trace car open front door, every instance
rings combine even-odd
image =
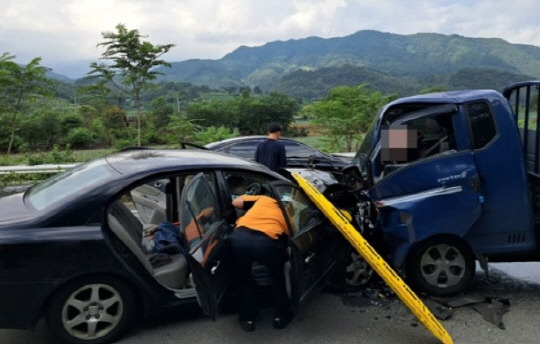
[[[286,265],[286,276],[289,281],[291,298],[294,307],[296,308],[306,301],[315,292],[320,290],[336,263],[340,240],[336,240],[339,234],[299,187],[288,182],[273,182],[271,187],[276,196],[285,215],[290,228],[289,249],[289,261]]]
[[[185,239],[187,255],[195,285],[199,303],[205,313],[214,319],[217,315],[218,304],[230,280],[231,262],[227,237],[231,229],[226,220],[221,217],[218,200],[216,196],[215,187],[211,174],[205,173],[199,173],[186,185],[183,191],[180,205],[181,221],[181,229]]]

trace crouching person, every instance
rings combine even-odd
[[[252,275],[252,263],[256,262],[266,266],[271,276],[276,282],[272,289],[272,299],[274,310],[274,327],[281,330],[292,320],[293,316],[285,285],[284,266],[286,259],[286,247],[283,237],[288,235],[287,223],[277,201],[272,197],[261,195],[243,195],[233,200],[232,205],[238,209],[248,209],[244,216],[240,217],[237,221],[231,237],[232,254],[237,271],[240,287],[239,323],[245,331],[254,331],[256,319],[258,312],[258,304],[256,298],[256,285]]]

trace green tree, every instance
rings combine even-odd
[[[167,140],[167,142],[173,144],[181,142],[192,142],[196,141],[195,133],[200,130],[200,126],[196,125],[193,120],[186,119],[176,115],[172,115],[174,116],[170,116],[170,122],[167,128],[165,136]]]
[[[365,133],[380,108],[385,104],[393,99],[393,96],[384,96],[379,92],[369,90],[363,85],[353,87],[340,87],[332,89],[326,99],[310,104],[302,110],[304,115],[314,118],[314,123],[320,126],[323,132],[330,140],[331,149],[351,151],[356,148],[360,142],[362,133]]]
[[[265,134],[269,123],[275,122],[280,123],[286,131],[292,121],[299,108],[298,103],[293,99],[282,94],[273,92],[267,96],[249,97],[246,94],[225,100],[200,101],[191,103],[186,110],[188,119],[197,120],[200,125],[204,127],[214,126],[219,127],[223,126],[231,130],[238,129],[242,135]]]
[[[141,35],[138,30],[129,30],[122,24],[116,25],[116,32],[103,32],[102,35],[105,40],[97,45],[107,48],[100,59],[111,61],[111,64],[93,62],[90,66],[91,70],[88,75],[96,75],[110,83],[122,92],[131,97],[134,101],[137,113],[137,142],[140,147],[141,144],[141,92],[148,87],[150,80],[154,80],[159,73],[153,69],[158,66],[171,66],[166,61],[158,59],[169,50],[175,45],[171,44],[161,45],[154,45],[147,41],[142,40],[145,36]]]
[[[16,57],[8,53],[4,53],[0,58],[0,87],[2,87],[2,97],[11,116],[9,127],[10,137],[7,149],[7,153],[9,156],[12,150],[19,118],[25,101],[32,96],[49,94],[51,92],[43,86],[51,82],[45,75],[50,69],[40,65],[41,58],[37,57],[33,59],[25,66],[21,66],[12,60]]]
[[[152,101],[150,115],[150,119],[155,129],[159,130],[167,126],[170,120],[170,116],[174,114],[174,109],[172,105],[167,102],[164,96],[160,96]]]

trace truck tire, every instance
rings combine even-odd
[[[46,318],[48,326],[53,335],[63,343],[82,344],[98,344],[114,342],[118,338],[128,329],[135,315],[136,301],[134,293],[126,284],[115,278],[108,276],[93,276],[75,281],[61,288],[51,301],[47,309]]]
[[[448,296],[457,294],[465,290],[472,280],[475,274],[475,261],[473,253],[470,249],[462,240],[452,237],[435,237],[424,241],[415,246],[407,259],[406,268],[407,280],[412,287],[429,295],[442,296]]]

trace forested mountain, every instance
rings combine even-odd
[[[360,31],[350,36],[326,39],[315,37],[296,40],[271,42],[259,47],[240,47],[231,53],[218,60],[191,60],[172,63],[172,68],[161,70],[166,74],[165,79],[169,81],[181,81],[207,85],[214,88],[237,86],[259,86],[265,89],[282,89],[296,77],[316,76],[307,72],[319,70],[319,76],[331,74],[331,68],[343,77],[343,82],[335,79],[329,85],[347,83],[351,78],[347,70],[356,75],[362,74],[371,76],[365,81],[374,84],[393,83],[392,77],[406,78],[396,82],[394,91],[400,93],[401,84],[410,85],[406,87],[413,90],[423,85],[422,80],[432,79],[448,82],[452,79],[451,75],[459,71],[491,70],[532,78],[540,78],[540,47],[520,44],[512,44],[497,38],[470,38],[457,35],[446,35],[430,33],[422,33],[410,35],[402,35],[372,31]],[[483,72],[473,72],[479,77]],[[447,83],[448,87],[454,83]]]
[[[356,67],[348,65],[338,67],[321,68],[311,71],[300,71],[293,72],[281,78],[274,86],[277,91],[299,99],[316,99],[326,97],[329,89],[340,86],[354,86],[366,83],[368,88],[387,94],[396,94],[400,96],[407,96],[417,94],[424,89],[436,87],[449,90],[464,89],[493,89],[501,91],[505,87],[512,83],[532,79],[530,76],[491,69],[470,68],[443,74],[426,75],[415,77],[400,77],[384,73],[363,67]]]

